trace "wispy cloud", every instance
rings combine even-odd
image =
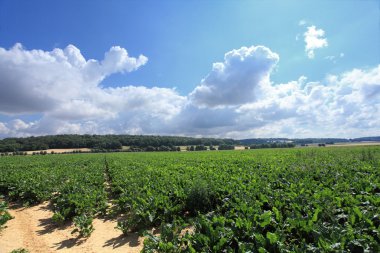
[[[333,61],[331,62],[336,63],[339,58],[343,58],[344,57],[344,53],[341,53],[337,56],[331,55],[330,56],[326,56],[325,59],[328,60]]]
[[[298,24],[299,26],[303,26],[307,24],[306,20],[302,19],[303,20],[300,20]]]

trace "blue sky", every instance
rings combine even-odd
[[[15,106],[0,102],[0,120],[4,132],[0,136],[43,134],[71,132],[173,134],[231,137],[269,137],[273,134],[288,137],[329,136],[351,137],[377,134],[374,116],[379,116],[377,70],[380,59],[379,1],[176,1],[10,1],[0,0],[0,47],[9,52],[16,43],[22,43],[22,52],[37,50],[49,52],[56,48],[63,49],[70,45],[75,46],[86,60],[93,59],[101,61],[106,53],[113,45],[125,49],[130,57],[136,58],[140,55],[147,57],[148,61],[132,71],[125,69],[112,70],[97,79],[96,87],[109,95],[118,87],[143,87],[150,96],[158,101],[151,88],[161,88],[163,93],[172,91],[178,103],[169,113],[165,108],[159,113],[136,108],[130,104],[117,107],[117,112],[104,121],[83,112],[82,117],[68,119],[54,116],[46,109],[7,109]],[[277,114],[274,109],[263,116],[263,105],[273,104],[273,96],[264,92],[274,92],[279,100],[281,92],[264,89],[253,91],[259,84],[245,80],[243,87],[250,87],[246,92],[253,95],[243,103],[222,102],[211,106],[206,102],[195,103],[210,96],[200,96],[200,87],[216,86],[215,94],[222,89],[232,93],[217,80],[201,81],[213,73],[213,62],[228,62],[224,55],[232,50],[261,45],[279,56],[268,69],[262,68],[270,76],[267,81],[274,87],[300,80],[302,76],[307,78],[300,89],[316,81],[324,87],[333,85],[330,76],[334,76],[339,80],[333,83],[336,87],[352,85],[352,93],[361,89],[354,81],[350,84],[342,83],[345,76],[356,69],[362,71],[361,80],[369,77],[369,90],[374,89],[376,99],[367,106],[365,112],[372,110],[372,116],[366,115],[369,124],[362,126],[342,118],[336,125],[348,124],[344,131],[338,132],[326,129],[325,124],[315,116],[306,123],[306,118],[297,112],[286,117],[270,118],[270,114]],[[305,33],[313,26],[324,34],[318,38],[327,42],[314,46],[312,59],[306,51]],[[91,101],[92,105],[83,105],[84,109],[90,107],[92,111],[103,110],[106,106],[95,99],[94,95],[76,94],[83,101]],[[220,119],[220,125],[210,124],[210,127],[199,127],[195,122],[206,115]],[[250,111],[254,116],[246,121],[256,122],[251,124],[243,123],[239,113],[243,108],[256,108]],[[0,83],[3,94],[10,94],[13,77]],[[45,129],[40,124],[62,120],[69,127],[57,130],[58,123]],[[173,116],[168,124],[178,126],[173,129],[158,123],[169,120],[160,118],[160,114]],[[244,76],[236,76],[228,82],[239,91],[240,86],[236,85]],[[321,96],[319,100],[325,104],[334,99],[341,101],[338,97]],[[137,95],[130,91],[121,91],[133,100]],[[251,65],[253,72],[260,68],[260,61]],[[283,128],[290,123],[298,125],[297,129]],[[256,51],[251,49],[246,56],[255,58]],[[34,98],[41,96],[52,98],[51,94],[34,94]],[[183,118],[193,118],[194,122],[187,122],[184,128]],[[62,100],[57,108],[70,107]],[[55,87],[54,81],[49,79],[46,86]],[[231,116],[234,120],[223,119],[219,114]],[[315,129],[309,130],[311,122],[317,122]],[[298,90],[293,89],[291,98],[295,99]],[[78,98],[68,95],[66,102]],[[364,117],[362,112],[351,112],[351,117],[356,113]],[[25,128],[15,126],[21,121]],[[341,107],[330,107],[331,112]],[[223,95],[216,96],[223,102]],[[267,75],[260,75],[261,81]],[[152,126],[146,128],[146,121]],[[137,114],[146,116],[139,119]],[[310,107],[311,111],[318,107]],[[92,127],[84,127],[88,123]]]

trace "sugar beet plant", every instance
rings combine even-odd
[[[2,229],[7,221],[13,218],[8,211],[8,204],[3,200],[2,200],[4,196],[1,196],[0,194],[0,229]]]

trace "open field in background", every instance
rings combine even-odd
[[[326,146],[330,146],[334,147],[334,146],[338,147],[342,147],[357,146],[380,146],[380,142],[351,142],[353,143],[349,142],[351,143],[336,143],[331,145],[327,144]]]
[[[106,252],[112,248],[126,252],[210,252],[277,252],[281,251],[310,252],[346,251],[350,252],[379,252],[380,200],[380,146],[338,147],[273,149],[207,152],[162,152],[87,154],[56,156],[14,156],[0,158],[0,192],[11,205],[11,213],[16,218],[7,222],[8,227],[0,231],[0,252],[8,252],[12,249],[22,247],[27,248],[32,252],[60,251],[65,252]],[[161,233],[157,234],[149,233],[153,227]],[[15,240],[14,236],[19,234],[22,240]],[[20,208],[20,203],[30,207]]]
[[[74,148],[72,149],[49,149],[43,150],[27,151],[25,152],[29,155],[33,155],[31,154],[43,151],[45,151],[48,153],[46,154],[51,154],[53,152],[57,154],[66,153],[70,153],[74,151],[79,151],[79,150],[83,152],[89,152],[92,150],[88,148]]]

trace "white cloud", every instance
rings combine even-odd
[[[272,94],[261,100],[253,103],[242,105],[239,109],[241,116],[240,121],[250,123],[253,118],[261,122],[275,123],[292,120],[293,124],[291,128],[298,133],[311,128],[312,132],[308,136],[362,136],[364,130],[369,134],[379,134],[380,124],[379,117],[380,119],[380,65],[370,70],[363,70],[355,69],[338,76],[329,76],[325,82],[311,82],[303,84],[301,80],[284,84],[274,85],[268,88],[268,94]]]
[[[103,61],[86,60],[74,46],[68,46],[65,50],[55,49],[50,52],[35,50],[28,51],[17,45],[10,50],[0,49],[0,98],[0,111],[13,119],[0,122],[0,137],[72,133],[82,134],[86,133],[168,134],[240,138],[259,137],[345,137],[372,135],[380,135],[380,65],[369,69],[355,69],[338,75],[327,75],[325,80],[312,82],[302,75],[298,80],[276,85],[270,81],[270,75],[279,60],[279,56],[266,47],[261,46],[243,47],[226,53],[224,61],[214,64],[210,72],[188,96],[178,94],[175,89],[138,86],[125,86],[104,88],[99,85],[106,76],[115,72],[134,71],[146,62],[142,56],[137,58],[129,57],[126,50],[115,46]],[[36,112],[41,116],[31,121],[18,119],[19,114],[32,114]]]
[[[72,100],[79,100],[83,99],[88,100],[89,93],[97,92],[99,84],[104,78],[113,73],[120,72],[130,72],[136,70],[147,62],[147,58],[141,54],[138,58],[130,57],[125,49],[118,47],[112,47],[105,55],[104,60],[100,62],[92,59],[86,61],[79,49],[72,45],[67,46],[64,50],[57,48],[49,52],[40,50],[26,50],[19,44],[17,44],[9,50],[0,47],[0,112],[8,114],[20,114],[25,113],[48,112],[61,108],[65,109]],[[90,114],[95,113],[91,105],[77,107],[77,110],[81,111],[83,117],[83,111],[87,108]]]
[[[147,64],[148,58],[141,54],[138,58],[129,57],[128,53],[125,49],[118,46],[114,46],[107,52],[106,52],[104,60],[97,66],[100,69],[104,76],[114,73],[119,72],[129,72],[137,70],[141,66]]]
[[[158,117],[164,119],[169,119],[180,112],[182,107],[186,101],[185,97],[179,95],[174,89],[162,88],[152,87],[154,88],[148,88],[141,86],[138,87],[134,86],[125,86],[127,87],[110,88],[105,91],[110,94],[114,100],[113,102],[116,109],[121,110],[125,109],[129,111],[138,112],[143,110],[147,113],[153,117]]]
[[[282,84],[269,84],[261,87],[261,95],[254,101],[234,106],[222,107],[198,107],[196,103],[187,105],[173,120],[179,133],[192,135],[201,134],[209,136],[218,136],[236,138],[265,137],[348,137],[374,135],[380,134],[380,74],[380,65],[374,68],[365,70],[355,69],[339,75],[329,75],[325,80],[318,82],[308,82],[306,77],[302,76],[297,80]]]
[[[16,119],[12,121],[11,124],[10,123],[12,129],[17,131],[24,130],[28,128],[32,125],[33,125],[33,123],[29,123],[29,124],[26,123],[20,119]]]
[[[9,133],[9,129],[7,128],[6,124],[5,124],[2,122],[0,122],[0,136],[5,135],[7,135]]]
[[[252,46],[248,48],[245,47],[227,52],[224,57],[224,62],[218,62],[213,64],[212,71],[201,81],[200,85],[196,87],[190,95],[190,97],[194,104],[201,106],[209,106],[211,107],[243,104],[257,99],[258,87],[269,81],[269,75],[273,67],[279,60],[279,56],[264,46]]]
[[[136,70],[147,62],[147,58],[142,55],[136,58],[129,56],[126,50],[120,47],[112,47],[105,55],[104,60],[100,61],[92,59],[86,60],[77,47],[70,45],[63,50],[57,48],[49,52],[40,50],[26,50],[19,43],[8,50],[0,47],[0,109],[0,113],[12,116],[40,113],[43,117],[30,124],[18,119],[1,124],[1,134],[6,134],[19,136],[30,135],[69,133],[109,133],[114,131],[125,132],[133,125],[145,124],[147,129],[151,125],[150,121],[165,122],[178,113],[185,102],[186,98],[180,95],[173,89],[155,87],[151,88],[131,86],[104,88],[100,86],[100,82],[107,76],[117,72],[130,72]]]
[[[312,59],[315,55],[314,50],[320,48],[327,47],[328,45],[327,39],[323,36],[325,36],[325,31],[321,29],[318,29],[314,26],[309,26],[304,34],[304,40],[306,44],[305,46],[305,50],[307,54],[308,58]]]

